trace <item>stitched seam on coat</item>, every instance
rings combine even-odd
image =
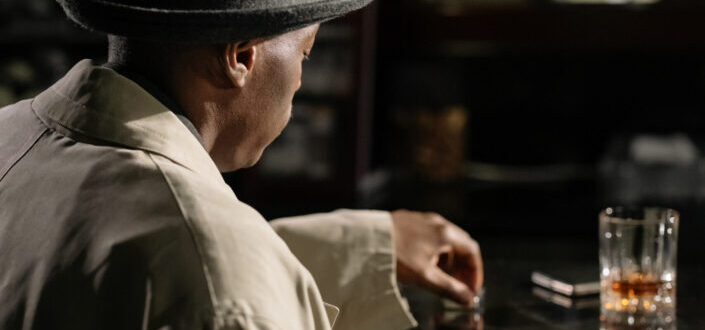
[[[75,127],[67,126],[59,120],[47,113],[46,117],[56,125],[64,129],[77,135],[96,140],[105,142],[109,144],[115,145],[133,150],[140,150],[160,155],[172,161],[193,171],[197,171],[192,166],[189,166],[186,162],[178,160],[173,157],[154,149],[143,146],[134,146],[110,139],[100,137]],[[48,90],[55,93],[65,101],[70,103],[74,106],[86,109],[92,109],[80,104],[79,104],[57,92],[53,89]],[[42,123],[54,131],[57,131],[54,127],[40,116],[34,106],[34,100],[31,105],[32,110]],[[111,120],[116,121],[116,118],[104,114],[100,114]],[[81,142],[76,139],[71,137],[66,134],[60,134],[77,142]],[[164,136],[151,130],[150,131],[164,140]],[[144,129],[146,128],[141,125],[134,125]]]
[[[97,111],[93,108],[86,105],[78,102],[65,95],[59,90],[53,86],[46,90],[54,93],[61,98],[75,106],[87,111],[89,115],[94,115],[100,117],[104,117],[109,120],[114,122],[121,123],[125,122],[119,118],[107,113]],[[131,124],[146,131],[150,131],[150,134],[153,134],[165,141],[169,140],[167,137],[159,132],[154,131],[138,122],[131,122]],[[46,115],[59,124],[60,122],[58,119],[53,117],[48,113]],[[83,133],[91,136],[93,135],[84,131]],[[75,129],[77,131],[81,130]],[[71,128],[72,130],[75,128]]]
[[[0,169],[0,181],[2,181],[7,174],[34,146],[40,139],[49,129],[45,128],[35,135],[32,135],[31,138],[26,141],[19,150],[20,151],[13,160],[10,161],[5,168]]]
[[[212,279],[209,269],[204,257],[203,248],[196,238],[193,224],[189,220],[182,204],[174,189],[172,184],[165,172],[155,159],[151,153],[144,151],[149,157],[157,168],[168,186],[174,200],[176,202],[185,224],[188,229],[200,259],[202,268],[208,287],[214,317],[217,305],[217,301]]]

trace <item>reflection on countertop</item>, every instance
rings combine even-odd
[[[558,299],[551,293],[532,285],[530,281],[531,272],[537,269],[544,269],[561,265],[584,270],[597,263],[591,258],[597,258],[597,242],[587,238],[565,237],[494,237],[476,237],[482,246],[485,271],[485,293],[480,309],[465,310],[450,307],[434,295],[416,288],[406,287],[402,291],[409,301],[412,311],[419,321],[419,327],[415,330],[462,329],[490,330],[497,329],[510,329],[533,330],[556,329],[587,330],[612,329],[599,324],[599,303],[595,300],[596,296],[573,299],[563,296]],[[705,303],[705,284],[699,280],[705,277],[705,266],[693,260],[682,260],[679,264],[677,324],[677,330],[705,329],[705,315],[701,312]]]

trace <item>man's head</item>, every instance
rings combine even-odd
[[[315,24],[277,36],[253,40],[218,44],[180,44],[137,41],[122,37],[110,36],[109,62],[141,73],[157,84],[182,107],[201,135],[204,145],[221,171],[229,171],[254,165],[260,158],[264,149],[281,133],[291,117],[292,100],[301,83],[302,63],[311,51],[319,25]]]
[[[305,28],[263,40],[229,44],[220,55],[226,79],[222,89],[217,90],[221,98],[220,108],[213,112],[214,125],[208,128],[217,137],[209,152],[221,170],[231,170],[254,165],[260,158],[264,149],[281,133],[290,119],[294,94],[301,87],[302,63],[310,54],[319,25],[313,25]]]
[[[363,7],[373,0],[286,0],[236,1],[212,0],[200,2],[184,1],[145,0],[136,4],[134,0],[94,1],[70,0],[58,0],[70,18],[82,26],[111,34],[109,61],[145,75],[179,103],[202,136],[206,148],[221,171],[229,171],[254,165],[259,159],[263,151],[283,130],[290,118],[293,95],[300,86],[301,64],[311,50],[318,28],[318,23]]]

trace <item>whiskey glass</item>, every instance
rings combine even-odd
[[[643,329],[675,329],[676,293],[676,265],[679,213],[673,209],[652,207],[609,207],[599,213],[599,253],[601,273],[601,317],[603,328],[614,328],[631,327]]]

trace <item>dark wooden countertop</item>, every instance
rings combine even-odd
[[[406,288],[405,293],[420,324],[417,330],[448,329],[513,329],[530,330],[548,329],[595,330],[600,329],[598,296],[587,297],[579,301],[573,301],[572,306],[561,306],[540,293],[530,282],[530,273],[534,270],[559,265],[573,267],[577,269],[593,269],[597,274],[597,239],[566,237],[493,237],[478,237],[483,250],[485,266],[485,293],[482,311],[464,311],[445,307],[441,300],[426,292],[412,288]],[[705,329],[705,314],[702,309],[705,304],[705,265],[695,260],[680,260],[678,268],[677,297],[677,330]]]

